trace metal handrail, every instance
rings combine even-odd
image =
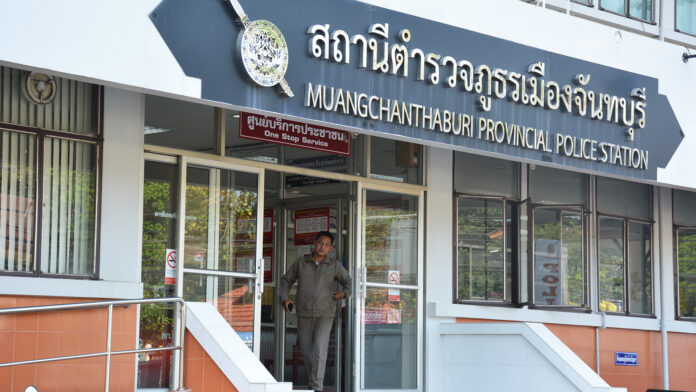
[[[0,363],[0,368],[13,366],[42,363],[56,361],[106,356],[105,379],[105,392],[109,391],[111,355],[134,354],[150,352],[178,351],[178,370],[177,391],[188,391],[183,386],[183,361],[185,301],[178,297],[169,297],[167,298],[157,298],[130,300],[117,300],[35,306],[0,309],[0,316],[12,314],[38,313],[52,311],[60,311],[82,309],[91,309],[108,308],[107,339],[106,351],[101,352],[68,356],[54,357],[31,360]],[[178,338],[177,345],[165,347],[141,349],[111,351],[113,311],[114,307],[125,307],[138,304],[167,303],[177,303],[178,318]]]

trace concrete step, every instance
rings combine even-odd
[[[293,388],[292,383],[286,382],[278,382],[274,378],[249,349],[246,344],[220,314],[217,309],[209,303],[203,303],[187,302],[186,328],[198,342],[230,382],[237,390],[247,392],[290,392]]]

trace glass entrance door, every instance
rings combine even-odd
[[[175,296],[175,286],[171,280],[167,278],[167,255],[176,248],[177,209],[178,201],[179,172],[175,158],[163,161],[147,160],[144,166],[143,199],[143,220],[141,274],[144,298],[162,298]],[[139,348],[150,348],[165,347],[172,344],[173,325],[175,312],[174,306],[170,304],[147,304],[140,306]],[[138,389],[153,388],[170,388],[171,350],[138,355],[137,385]]]
[[[212,303],[257,357],[259,353],[260,322],[254,322],[260,319],[260,300],[263,289],[263,275],[262,240],[263,216],[258,213],[263,210],[262,180],[263,176],[259,169],[232,166],[212,167],[209,162],[188,159],[186,163],[184,212],[180,218],[184,218],[183,229],[183,286],[181,290],[186,301],[203,301]]]
[[[259,355],[260,309],[264,265],[261,249],[263,219],[258,212],[263,210],[263,169],[230,164],[184,156],[174,157],[147,153],[145,164],[143,207],[143,235],[142,278],[145,298],[181,296],[187,301],[203,301],[212,303],[255,354]],[[173,307],[168,305],[142,305],[140,309],[140,348],[171,346],[176,339],[173,335],[175,320]],[[169,376],[172,365],[171,351],[160,354],[141,355],[138,359],[138,388],[168,388],[170,384]]]
[[[347,200],[343,199],[298,199],[283,205],[284,225],[284,267],[280,276],[299,258],[312,252],[312,245],[317,231],[330,231],[334,236],[334,248],[328,256],[342,263],[350,272],[349,257],[344,250],[349,231],[344,229]],[[284,319],[282,331],[283,337],[284,381],[292,382],[295,388],[302,388],[308,385],[308,379],[297,335],[297,318],[295,313],[285,314],[278,319]],[[337,309],[330,337],[324,382],[324,392],[343,391],[340,370],[344,360],[343,356],[345,341],[345,300]],[[290,297],[294,299],[297,287],[295,284],[290,291]]]
[[[422,245],[423,241],[422,204],[422,193],[396,193],[386,189],[359,189],[359,243],[358,248],[359,293],[355,297],[358,319],[355,331],[358,390],[420,390],[422,384],[421,365],[420,361],[422,348]]]

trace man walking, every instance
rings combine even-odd
[[[289,288],[298,280],[297,301],[298,337],[305,363],[309,376],[309,387],[317,392],[323,390],[323,381],[325,370],[329,338],[335,315],[337,302],[350,295],[351,279],[345,268],[339,262],[327,256],[333,248],[333,234],[324,230],[316,235],[314,243],[314,250],[312,254],[300,257],[290,266],[280,283],[280,298],[286,312],[290,312],[295,304],[288,297]],[[336,280],[341,284],[343,291],[333,291]]]

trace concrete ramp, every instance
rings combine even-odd
[[[544,392],[574,391],[585,392],[626,392],[626,388],[612,388],[543,324],[533,323],[459,323],[440,325],[441,346],[442,348],[443,386],[445,391],[466,390],[481,392],[513,391]]]
[[[253,392],[291,392],[293,384],[284,382],[277,382],[232,328],[220,314],[214,306],[208,303],[187,302],[186,327],[231,383],[238,391]]]

